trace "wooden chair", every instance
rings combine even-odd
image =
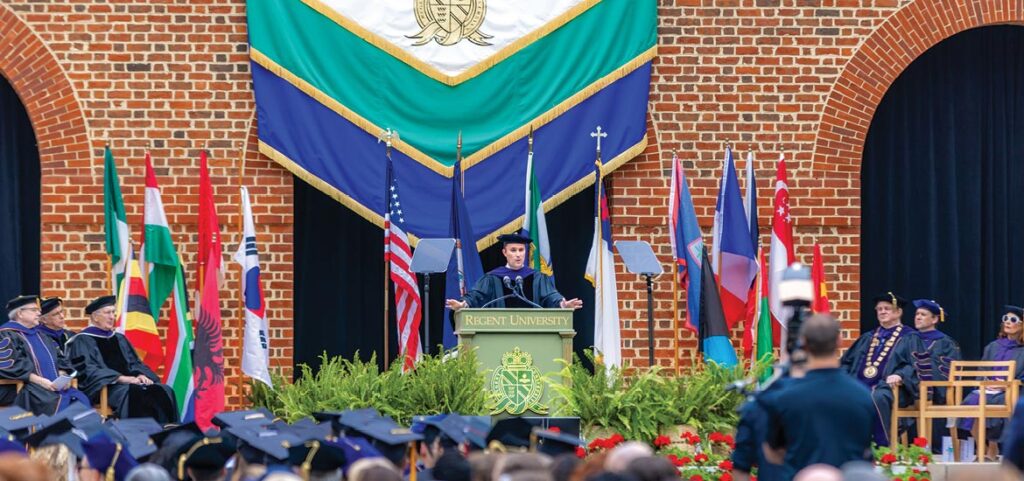
[[[952,361],[950,368],[949,381],[922,381],[920,385],[918,426],[922,436],[931,439],[931,418],[975,418],[978,428],[976,447],[977,459],[983,462],[986,451],[986,430],[985,419],[990,418],[1010,418],[1019,395],[1020,381],[1015,379],[1016,361]],[[1004,404],[989,405],[984,392],[986,388],[997,388],[1006,392]],[[946,405],[929,404],[927,394],[932,388],[946,388]],[[977,405],[963,405],[964,393],[976,389],[982,392]],[[954,458],[959,459],[959,444],[956,439],[956,427],[950,429],[953,438]]]
[[[99,403],[96,405],[94,407],[101,417],[105,420],[112,416],[113,412],[109,407],[108,398],[108,386],[101,387]]]
[[[10,386],[12,385],[16,387],[16,393],[20,393],[20,392],[24,385],[23,381],[11,379],[0,379],[0,386]],[[1,407],[6,407],[5,405]]]
[[[902,388],[898,387],[893,390],[893,406],[890,424],[890,446],[894,446],[899,442],[905,445],[909,443],[905,432],[901,442],[898,429],[899,420],[903,418],[912,418],[916,419],[920,418],[920,401],[915,401],[912,405],[905,408],[900,408],[900,394]],[[919,436],[923,435],[919,428]]]

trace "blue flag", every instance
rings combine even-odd
[[[733,367],[737,365],[738,361],[735,351],[730,339],[722,304],[714,274],[710,268],[710,262],[705,251],[703,255],[701,283],[700,338],[700,344],[704,357],[704,363],[714,362],[725,367]]]
[[[687,294],[686,327],[695,332],[699,332],[702,260],[705,249],[684,171],[678,158],[673,155],[673,165],[670,194],[670,239],[678,273],[678,281]]]
[[[446,274],[446,280],[445,299],[460,299],[483,275],[482,265],[465,201],[463,196],[461,162],[457,161],[454,167],[454,174],[452,178],[452,191],[449,236],[456,240],[456,246]],[[442,343],[446,350],[455,347],[458,341],[454,331],[454,321],[451,310],[446,309]]]

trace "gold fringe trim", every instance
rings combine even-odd
[[[364,206],[354,199],[306,170],[287,156],[259,139],[259,151],[282,166],[301,179],[353,211],[368,221],[383,229],[384,225],[384,220],[382,215]],[[412,248],[418,243],[419,237],[407,232]]]
[[[308,82],[283,67],[255,48],[251,48],[250,53],[251,59],[341,116],[377,138],[385,129],[375,125]],[[393,147],[437,173],[450,178],[453,174],[453,167],[441,164],[412,146],[398,138],[392,141]]]
[[[450,75],[423,61],[381,36],[365,28],[326,5],[320,0],[301,0],[305,5],[336,23],[368,43],[380,49],[434,80],[450,86],[454,86],[471,79],[510,57],[531,44],[553,32],[600,2],[602,0],[584,0],[543,25],[511,43],[483,60],[456,75]]]
[[[463,159],[463,169],[468,169],[492,155],[528,135],[531,129],[538,129],[566,112],[611,84],[623,78],[656,57],[657,53],[657,46],[655,45],[612,72],[594,82],[530,121],[469,156]]]
[[[545,201],[542,205],[545,213],[564,202],[569,198],[583,191],[594,183],[594,176],[588,174]],[[642,139],[606,163],[602,164],[601,171],[602,178],[618,168],[628,161],[641,154],[647,148],[648,140],[646,134]],[[477,243],[478,252],[483,250],[497,242],[497,236],[516,232],[522,228],[523,216],[521,216],[481,238]]]
[[[528,135],[531,127],[538,128],[545,125],[609,85],[631,73],[657,56],[657,46],[653,46],[614,71],[597,80],[532,120],[498,139],[475,153],[463,159],[463,170],[465,171],[501,150]],[[251,59],[330,109],[372,135],[376,136],[385,129],[372,123],[306,81],[275,62],[254,47],[250,52]],[[453,177],[453,168],[435,160],[399,138],[392,143],[395,148],[434,172],[449,178]]]

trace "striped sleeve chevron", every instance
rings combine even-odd
[[[606,173],[638,154],[646,145],[646,114],[652,61],[656,53],[656,4],[655,0],[291,0],[267,1],[249,0],[247,8],[261,152],[370,220],[382,226],[385,201],[379,188],[386,170],[377,137],[386,127],[399,131],[394,156],[395,168],[416,187],[405,190],[411,220],[408,231],[418,237],[443,236],[448,232],[449,193],[458,132],[462,130],[466,202],[473,215],[476,239],[492,239],[491,233],[513,231],[522,224],[522,205],[509,201],[525,190],[527,135],[533,126],[537,158],[558,160],[535,166],[547,209],[592,183],[593,146],[587,130],[600,123],[611,135],[602,143]]]

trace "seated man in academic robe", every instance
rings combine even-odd
[[[37,329],[41,335],[53,340],[54,344],[60,353],[64,353],[65,342],[76,333],[67,329],[63,308],[63,300],[59,297],[48,297],[41,299],[40,303],[41,311],[41,315]]]
[[[915,367],[919,381],[948,380],[951,362],[962,359],[959,345],[954,339],[937,329],[938,324],[946,321],[948,317],[946,312],[935,300],[917,299],[912,302],[916,309],[914,320],[916,329],[924,347],[923,351],[913,352]],[[932,451],[937,454],[941,453],[942,437],[949,431],[946,429],[947,419],[935,418],[932,422]],[[942,388],[933,388],[929,394],[933,404],[946,405],[946,390]],[[920,432],[915,422],[914,438]]]
[[[7,303],[9,321],[0,326],[0,378],[24,381],[24,387],[14,396],[15,386],[4,386],[3,399],[13,397],[15,404],[38,415],[44,414],[52,415],[76,402],[89,406],[89,400],[83,393],[66,385],[61,390],[52,383],[60,376],[73,372],[71,366],[49,338],[37,332],[40,314],[40,307],[38,296],[18,296]]]
[[[122,334],[115,332],[115,296],[104,296],[91,302],[84,310],[90,319],[90,325],[67,342],[67,356],[79,367],[79,388],[87,394],[94,404],[98,402],[102,388],[108,386],[108,404],[119,418],[136,417],[152,417],[162,425],[178,421],[178,412],[173,391],[166,385],[160,384],[157,375],[140,360],[127,338]]]
[[[567,308],[578,309],[582,307],[582,301],[578,299],[566,299],[557,291],[552,277],[525,266],[531,239],[517,234],[505,234],[497,238],[502,244],[502,253],[508,261],[506,265],[493,270],[484,275],[462,299],[447,299],[446,304],[452,311],[468,307],[517,308],[541,307],[546,308]]]
[[[861,335],[841,358],[841,368],[857,379],[870,389],[878,415],[875,421],[873,436],[874,442],[881,446],[888,446],[890,441],[897,433],[889,433],[894,389],[900,389],[900,407],[910,406],[916,399],[919,379],[916,371],[913,353],[925,351],[917,331],[901,322],[904,307],[908,304],[906,299],[889,292],[874,297],[876,316],[880,326]]]

